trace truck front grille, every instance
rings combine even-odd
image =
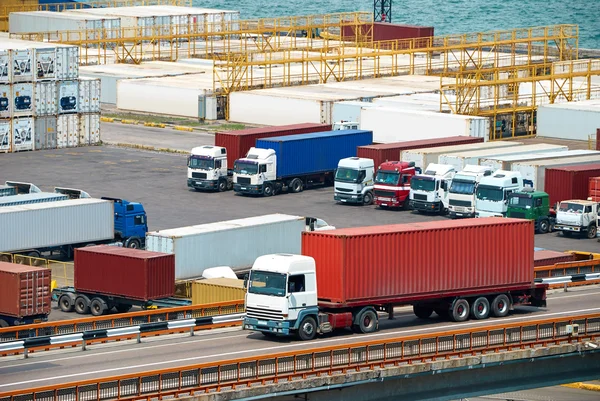
[[[249,184],[251,183],[251,179],[248,177],[237,177],[237,183],[240,184]]]
[[[470,201],[451,199],[449,201],[449,205],[453,206],[464,207],[471,207],[472,205]]]
[[[414,194],[414,199],[416,200],[420,200],[427,201],[427,195],[423,194]]]
[[[204,173],[192,172],[192,178],[202,179],[206,179],[207,176],[206,173]]]
[[[280,320],[280,321],[284,320],[282,311],[272,310],[262,308],[250,307],[246,307],[246,316],[252,318],[263,320]]]
[[[374,190],[374,192],[375,196],[380,197],[392,198],[395,197],[395,193],[391,191],[379,190]]]
[[[342,188],[336,187],[335,190],[341,192],[350,192],[354,191],[352,189]]]

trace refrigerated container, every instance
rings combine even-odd
[[[79,75],[79,62],[80,60],[79,47],[77,46],[57,44],[57,50],[56,63],[57,67],[56,76],[56,80],[70,80],[77,79]]]
[[[539,191],[545,191],[545,177],[546,169],[564,166],[591,164],[600,163],[600,154],[595,155],[592,155],[568,158],[558,158],[545,160],[524,162],[514,163],[512,166],[512,171],[520,172],[523,178],[523,182],[525,186],[530,186]]]
[[[12,88],[10,84],[0,84],[0,118],[10,118],[12,115],[13,105],[12,92]]]
[[[35,150],[52,149],[57,149],[57,116],[42,116],[34,118],[34,124]]]
[[[35,128],[32,117],[16,117],[12,119],[12,152],[25,151],[34,150],[34,144]]]
[[[11,74],[10,76],[11,70],[11,53],[9,49],[0,48],[0,84],[7,84],[11,82]]]
[[[505,170],[510,171],[514,163],[526,161],[551,159],[556,158],[575,157],[589,155],[598,154],[598,151],[588,150],[569,150],[571,151],[566,151],[542,153],[533,153],[518,155],[505,156],[485,158],[480,159],[480,165],[489,166],[497,170]]]
[[[0,120],[0,152],[7,153],[11,151],[12,145],[12,119],[7,119],[5,120]]]
[[[16,83],[12,84],[12,96],[10,100],[12,101],[12,116],[29,116],[33,115],[34,109],[34,84],[30,82],[25,82],[21,83]]]
[[[55,115],[58,113],[57,98],[57,85],[55,81],[35,82],[34,111],[35,116]]]
[[[561,201],[578,199],[581,200],[586,200],[589,195],[589,182],[590,178],[600,175],[600,162],[593,164],[589,164],[555,167],[546,169],[544,190],[549,196],[551,206]]]
[[[76,80],[70,80],[66,81],[58,81],[57,85],[58,101],[58,114],[77,113],[79,109],[78,101],[79,99],[79,82]]]
[[[57,148],[76,147],[79,145],[79,114],[65,114],[57,116]]]
[[[544,137],[587,141],[596,131],[600,126],[600,99],[592,99],[573,102],[540,105],[537,110],[537,136]]]
[[[343,121],[352,122],[358,122],[360,127],[361,119],[361,109],[364,107],[379,107],[379,104],[371,102],[361,101],[341,101],[333,103],[332,122],[334,123]]]
[[[33,56],[33,46],[29,47],[21,46],[14,46],[11,50],[11,65],[10,67],[12,71],[10,73],[12,83],[23,82],[32,82],[34,77],[32,65],[34,61]]]
[[[0,328],[25,324],[39,323],[47,320],[47,317],[51,310],[51,270],[44,267],[28,266],[14,263],[0,262]]]
[[[79,78],[78,94],[79,98],[78,105],[78,113],[100,113],[100,79],[86,78]]]
[[[56,47],[47,47],[49,48],[36,47],[34,51],[34,55],[35,75],[34,80],[38,81],[55,80],[56,78],[56,58],[57,54]],[[12,16],[14,13],[9,14]]]
[[[192,305],[212,304],[220,302],[237,301],[243,301],[245,297],[244,281],[242,280],[231,278],[210,278],[192,282]]]
[[[92,114],[80,114],[79,117],[78,126],[79,144],[80,146],[91,145],[95,145],[99,144],[100,140],[100,113],[94,113]]]
[[[204,270],[208,268],[225,265],[231,267],[235,271],[247,270],[258,256],[269,253],[279,252],[286,253],[300,253],[300,235],[305,229],[305,217],[280,214],[267,215],[200,225],[149,232],[146,237],[146,250],[174,254],[176,267],[175,278],[180,279],[199,278]],[[250,237],[256,240],[249,241]]]
[[[566,253],[549,250],[545,250],[534,251],[534,267],[545,266],[551,266],[558,263],[572,262],[576,261],[576,256],[571,253]]]

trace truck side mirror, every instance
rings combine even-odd
[[[243,287],[245,289],[247,289],[248,285],[249,275],[247,272],[244,276],[244,280]]]

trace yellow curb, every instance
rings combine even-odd
[[[130,120],[122,119],[121,122],[123,124],[135,124],[133,125],[139,124],[139,121],[134,120]]]
[[[114,122],[114,118],[104,117],[100,117],[100,121],[105,122]]]
[[[151,146],[145,145],[134,144],[122,143],[118,143],[106,142],[103,144],[114,146],[126,148],[145,150],[152,151],[171,153],[188,154],[189,152],[181,150],[168,148],[159,148]]]
[[[587,383],[577,382],[576,383],[564,384],[561,386],[566,387],[580,389],[591,391],[600,391],[600,385],[591,384]]]
[[[173,129],[181,131],[193,132],[193,128],[184,126],[173,126]]]
[[[165,128],[166,126],[165,124],[159,123],[150,122],[146,122],[145,124],[144,122],[144,126],[150,127]]]

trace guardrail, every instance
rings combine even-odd
[[[326,375],[384,368],[393,366],[487,353],[529,348],[554,344],[593,341],[600,337],[600,312],[566,318],[543,319],[517,323],[509,323],[412,336],[317,348],[291,352],[191,365],[187,366],[105,378],[0,393],[0,401],[33,401],[42,399],[46,401],[79,400],[93,401],[118,400],[148,400],[159,398],[185,396],[287,381],[304,380],[309,376]],[[574,323],[578,325],[578,336],[572,336],[572,331]]]
[[[563,288],[565,284],[569,287],[574,286],[596,284],[600,277],[597,276],[600,271],[600,259],[593,259],[584,261],[558,263],[550,266],[540,266],[534,268],[534,275],[535,279],[540,279],[549,284],[549,288]],[[570,278],[570,280],[565,281],[558,278]]]
[[[211,304],[186,306],[151,310],[77,319],[42,323],[4,328],[0,329],[0,344],[7,342],[33,337],[71,334],[94,330],[133,326],[147,323],[160,322],[239,313],[245,312],[244,300],[236,300]]]

